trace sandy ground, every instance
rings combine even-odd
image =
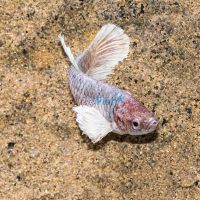
[[[200,200],[200,46],[200,1],[196,0],[191,1],[143,0],[129,1],[117,0],[95,1],[59,0],[50,1],[44,0],[29,0],[25,1],[15,0],[0,0],[0,138],[0,200],[7,200],[126,200]],[[88,138],[82,135],[75,121],[75,114],[71,111],[74,104],[68,85],[68,68],[69,64],[58,40],[58,33],[63,32],[68,43],[76,55],[88,45],[102,25],[110,22],[114,23],[122,27],[131,39],[131,49],[128,59],[116,69],[113,75],[108,82],[121,88],[129,90],[134,96],[143,101],[148,108],[155,109],[160,120],[160,124],[156,132],[145,136],[136,137],[130,136],[120,136],[113,133],[94,146]]]

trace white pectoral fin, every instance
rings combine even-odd
[[[111,123],[107,120],[105,118],[98,110],[92,107],[84,106],[78,106],[73,108],[73,110],[77,113],[77,117],[76,120],[78,123],[80,128],[83,132],[85,134],[91,139],[93,143],[95,143],[99,141],[104,137],[110,132],[113,130],[112,127]]]

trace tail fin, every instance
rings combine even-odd
[[[59,36],[59,38],[63,48],[70,61],[74,67],[78,70],[79,70],[79,68],[76,62],[76,60],[75,60],[70,48],[71,47],[66,46],[64,39],[64,35],[60,34],[59,34],[58,38]]]
[[[101,80],[106,79],[107,76],[111,74],[116,65],[125,58],[127,57],[129,50],[129,39],[122,29],[112,24],[108,24],[103,26],[87,49],[76,59],[76,61],[81,70],[89,76],[97,80]]]

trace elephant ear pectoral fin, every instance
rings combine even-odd
[[[98,110],[92,107],[87,106],[83,105],[72,108],[74,109],[72,110],[75,111],[77,115],[76,120],[78,123],[80,128],[83,132],[83,134],[85,134],[90,138],[93,143],[95,143],[99,141],[104,137],[110,132],[113,130],[112,125]]]

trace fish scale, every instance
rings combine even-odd
[[[69,78],[70,88],[73,96],[75,100],[78,105],[85,105],[94,107],[98,109],[107,120],[112,121],[111,114],[113,111],[113,105],[101,103],[98,104],[96,101],[96,96],[100,96],[104,99],[109,99],[116,98],[116,93],[119,93],[123,95],[123,96],[127,96],[127,94],[124,94],[124,91],[116,88],[108,84],[94,80],[87,76],[83,73],[79,71],[77,71],[72,65],[70,68],[70,80]]]

